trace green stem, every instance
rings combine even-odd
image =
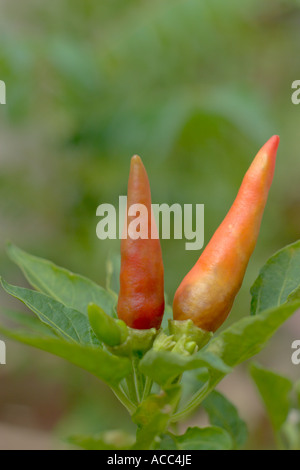
[[[138,401],[135,384],[134,377],[134,373],[133,373],[126,377],[126,382],[128,391],[128,395],[132,402],[136,403],[137,405]]]
[[[134,404],[126,395],[121,389],[120,387],[112,387],[112,390],[115,395],[128,411],[131,415],[135,412],[136,408],[136,407]]]
[[[153,383],[153,381],[147,376],[145,380],[144,390],[143,391],[142,400],[146,399],[149,395],[151,391]]]
[[[143,383],[142,378],[138,370],[137,363],[138,363],[138,359],[136,357],[132,357],[133,372],[133,376],[136,392],[137,400],[139,404],[142,400],[143,392]]]
[[[206,397],[216,386],[219,382],[223,379],[224,375],[216,381],[210,382],[211,381],[206,382],[200,390],[195,394],[194,395],[187,405],[181,410],[174,414],[171,420],[171,422],[175,422],[183,419],[187,417],[193,410],[197,408]]]

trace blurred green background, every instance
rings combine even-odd
[[[0,253],[1,275],[13,283],[25,284],[23,278],[5,255],[5,241],[11,240],[22,248],[89,277],[101,284],[105,284],[105,264],[109,253],[118,253],[119,241],[99,241],[96,236],[96,207],[103,202],[117,204],[119,195],[126,194],[130,157],[136,153],[142,157],[150,178],[153,203],[205,203],[205,244],[231,205],[246,170],[258,150],[271,135],[279,133],[281,140],[275,177],[265,214],[258,244],[249,266],[243,286],[227,324],[249,313],[250,288],[261,266],[274,251],[300,238],[299,147],[300,108],[291,103],[291,83],[300,77],[300,1],[260,0],[110,0],[99,2],[95,0],[55,0],[51,2],[2,0],[0,20],[0,79],[7,83],[7,105],[0,105]],[[8,343],[8,365],[0,367],[0,423],[27,427],[39,432],[53,430],[62,435],[111,427],[111,419],[107,411],[110,404],[120,418],[120,411],[110,393],[96,381],[61,361],[19,345]],[[166,291],[171,300],[178,284],[200,255],[194,251],[184,251],[185,240],[162,240]],[[294,376],[300,375],[290,362],[290,344],[300,326],[295,321],[282,330],[265,356],[265,363]],[[262,409],[258,408],[255,420],[249,411],[253,433],[250,438],[249,447],[272,446]],[[248,419],[246,401],[244,408],[240,395],[233,397]],[[241,386],[241,390],[252,388],[241,370]],[[1,305],[11,305],[9,298],[0,292]],[[256,399],[255,393],[250,391],[250,401]],[[123,424],[128,425],[125,412]]]

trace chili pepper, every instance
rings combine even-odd
[[[164,311],[164,274],[161,248],[151,207],[151,195],[148,177],[144,166],[139,156],[134,155],[131,160],[127,199],[127,213],[123,237],[121,241],[121,257],[120,290],[117,307],[118,317],[124,321],[129,327],[137,329],[147,329],[154,328],[159,329]],[[140,234],[140,238],[133,239],[130,235],[130,224],[137,217],[127,214],[133,204],[142,204],[147,210],[147,220],[143,220],[148,229],[146,234]]]
[[[204,330],[214,332],[226,319],[230,311],[236,295],[240,288],[248,262],[256,244],[262,217],[275,168],[276,154],[279,143],[279,136],[273,136],[259,151],[247,172],[234,202],[226,217],[216,231],[195,265],[185,277],[175,293],[173,308],[173,315],[175,320],[184,320],[191,319],[195,325]]]

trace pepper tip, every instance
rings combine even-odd
[[[132,164],[139,163],[143,162],[142,161],[139,155],[136,154],[132,156],[131,161]]]
[[[274,151],[276,151],[278,147],[280,140],[280,139],[279,135],[274,135],[267,141],[266,145],[271,149]]]

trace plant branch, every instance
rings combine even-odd
[[[112,390],[115,395],[131,415],[135,412],[136,408],[135,404],[129,399],[119,386],[117,387],[111,387]]]
[[[185,407],[174,414],[171,420],[172,423],[176,422],[185,418],[195,409],[201,404],[201,403],[224,377],[223,375],[217,379],[219,380],[211,381],[207,381],[201,388],[198,392],[194,394],[190,401],[187,403]]]

